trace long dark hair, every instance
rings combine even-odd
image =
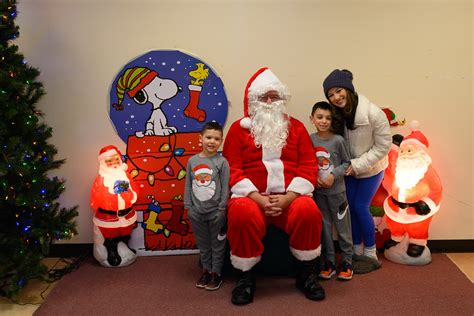
[[[342,129],[343,134],[344,125],[351,130],[355,129],[354,124],[355,117],[356,111],[358,104],[358,95],[349,90],[344,88],[347,94],[347,100],[346,107],[342,108],[334,106],[336,114],[336,119],[341,126],[336,127],[339,129]]]

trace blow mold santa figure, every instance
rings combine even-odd
[[[411,265],[424,265],[431,262],[431,254],[427,245],[429,226],[434,215],[439,211],[442,192],[442,185],[438,175],[431,164],[432,160],[428,151],[429,143],[426,137],[419,129],[419,124],[416,120],[410,123],[411,133],[401,141],[396,163],[391,165],[391,169],[386,172],[383,184],[389,195],[384,202],[384,209],[388,226],[391,232],[391,239],[386,244],[385,257],[394,262]]]
[[[128,247],[128,241],[137,218],[133,205],[137,199],[137,188],[130,175],[126,172],[127,166],[123,161],[120,151],[114,145],[108,145],[101,149],[98,157],[99,163],[99,173],[94,182],[91,192],[91,207],[94,211],[93,224],[94,222],[94,257],[98,260],[101,265],[108,267],[117,267],[129,265],[135,261],[136,257],[135,251]]]

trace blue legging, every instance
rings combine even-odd
[[[346,190],[351,216],[352,234],[354,246],[363,242],[365,247],[371,247],[375,245],[375,227],[373,218],[370,212],[370,204],[374,196],[382,181],[384,175],[384,171],[381,171],[380,173],[374,176],[366,178],[356,178],[351,176],[345,177]]]

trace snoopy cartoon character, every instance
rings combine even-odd
[[[157,72],[144,67],[136,67],[127,69],[117,81],[116,90],[118,102],[112,106],[117,110],[123,110],[123,100],[125,91],[128,90],[127,95],[140,105],[144,105],[148,102],[152,104],[152,113],[147,121],[145,131],[140,131],[135,133],[137,137],[141,137],[150,135],[165,136],[178,132],[175,126],[167,126],[167,119],[164,113],[161,109],[161,104],[165,101],[174,97],[180,90],[176,82],[170,79],[166,79],[159,77]]]

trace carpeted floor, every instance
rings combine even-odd
[[[230,296],[235,280],[234,276],[225,277],[222,287],[216,291],[208,291],[195,288],[194,284],[200,273],[197,263],[198,256],[139,257],[135,263],[128,267],[112,269],[99,266],[93,258],[86,259],[79,269],[65,276],[54,288],[34,315],[38,316],[45,315],[89,315],[231,315],[244,314],[261,315],[313,315],[317,314],[384,315],[474,315],[474,286],[445,254],[433,254],[433,263],[420,267],[395,264],[382,258],[383,265],[381,269],[366,275],[356,275],[352,281],[344,282],[333,280],[322,282],[327,298],[320,302],[309,301],[294,288],[294,279],[282,277],[258,277],[257,282],[257,290],[254,303],[241,307],[231,305]]]

